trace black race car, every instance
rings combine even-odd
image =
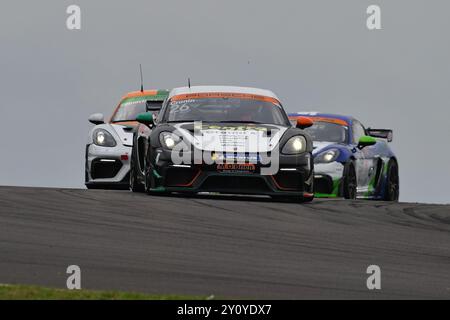
[[[297,120],[296,127],[292,126],[278,98],[270,91],[252,88],[215,86],[173,88],[156,119],[149,113],[140,114],[136,120],[141,123],[134,135],[130,177],[130,188],[134,191],[145,191],[152,194],[178,192],[185,193],[214,192],[230,194],[259,194],[299,201],[310,201],[314,198],[313,189],[314,175],[311,138],[303,129],[312,125],[312,121],[306,117],[301,117]]]

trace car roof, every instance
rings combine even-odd
[[[110,118],[109,122],[110,122],[112,118],[113,118],[117,111],[124,101],[124,100],[132,98],[144,97],[153,96],[151,100],[156,101],[164,101],[168,95],[169,94],[169,90],[165,89],[155,89],[151,90],[135,91],[129,92],[122,97],[119,103],[114,110]]]
[[[138,91],[133,91],[128,93],[122,97],[122,101],[124,99],[137,97],[146,96],[161,96],[162,100],[163,99],[168,96],[169,92],[169,90],[163,89],[154,89],[150,90]]]
[[[312,117],[318,117],[334,119],[342,120],[348,123],[353,123],[351,122],[355,119],[353,117],[345,115],[333,114],[329,113],[311,112],[298,112],[294,113],[289,113],[288,116],[291,117],[301,116]]]
[[[169,94],[169,98],[176,96],[185,94],[208,93],[236,93],[257,95],[271,98],[276,99],[279,103],[280,100],[272,91],[263,89],[249,87],[231,86],[193,86],[189,87],[180,87],[172,89]]]

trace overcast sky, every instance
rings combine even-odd
[[[401,201],[449,203],[450,161],[449,136],[450,60],[450,2],[446,0],[417,1],[409,0],[316,0],[278,1],[210,0],[92,1],[82,0],[60,1],[2,0],[0,15],[0,59],[1,127],[0,185],[52,186],[57,187],[84,187],[84,150],[90,125],[87,120],[90,113],[101,112],[109,116],[123,93],[139,88],[138,64],[143,63],[146,88],[169,88],[185,85],[187,76],[191,77],[193,84],[218,84],[252,86],[271,89],[280,97],[288,111],[322,111],[353,115],[367,126],[393,129],[395,139],[392,145],[400,160]],[[371,3],[381,6],[382,30],[369,31],[366,27],[366,9]],[[81,6],[81,31],[69,31],[66,27],[66,9],[71,3]]]

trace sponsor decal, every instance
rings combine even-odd
[[[267,127],[250,124],[246,125],[236,126],[213,125],[205,125],[205,124],[199,127],[195,127],[194,129],[199,130],[214,130],[219,131],[223,134],[226,134],[228,130],[229,131],[233,131],[233,133],[237,131],[246,131],[250,130],[261,131],[268,131]]]
[[[150,95],[148,96],[142,96],[127,98],[122,101],[121,106],[125,106],[139,104],[145,103],[148,101],[163,101],[165,97],[163,96]]]
[[[274,98],[265,96],[252,94],[237,93],[221,92],[211,92],[209,93],[197,93],[183,94],[175,96],[171,98],[171,102],[175,101],[192,99],[213,98],[232,98],[245,99],[261,101],[270,102],[276,105],[280,106],[280,102]]]
[[[170,102],[171,106],[174,105],[181,105],[190,103],[194,103],[197,102],[193,99],[187,99],[183,100],[175,100]]]
[[[249,163],[225,163],[221,164],[217,164],[217,171],[222,172],[234,172],[251,173],[255,172],[256,168],[255,164]]]
[[[204,150],[210,150],[230,152],[236,151],[239,152],[247,152],[252,151],[252,149],[266,150],[271,149],[270,140],[269,138],[265,136],[265,131],[247,130],[235,130],[234,127],[224,127],[220,129],[213,129],[201,130],[200,136],[198,137],[199,147]]]
[[[260,155],[258,154],[228,153],[213,153],[212,156],[212,160],[216,161],[217,163],[224,162],[246,163],[258,163],[261,159]]]

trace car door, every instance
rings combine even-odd
[[[375,146],[367,146],[361,149],[357,148],[359,140],[362,136],[366,135],[366,131],[363,125],[357,120],[353,120],[352,125],[353,139],[353,143],[356,149],[355,158],[356,158],[355,165],[356,172],[357,176],[358,191],[358,195],[365,194],[369,191],[369,184],[372,178],[376,173],[376,162],[374,157],[375,153]]]
[[[142,175],[144,175],[145,169],[145,160],[147,152],[149,145],[149,139],[153,126],[149,127],[143,124],[140,124],[137,129],[136,147],[135,149],[137,153],[138,168]],[[147,101],[147,112],[151,112],[153,116],[156,125],[159,118],[161,107],[161,102],[157,101],[153,102],[152,101]],[[153,103],[153,105],[149,107],[149,102]]]
[[[140,171],[142,175],[145,169],[145,165],[144,162],[148,147],[148,139],[150,135],[151,131],[151,129],[145,125],[141,124],[142,125],[139,125],[137,133],[136,146],[135,151],[136,149],[137,154],[136,158],[138,163],[137,164]]]

